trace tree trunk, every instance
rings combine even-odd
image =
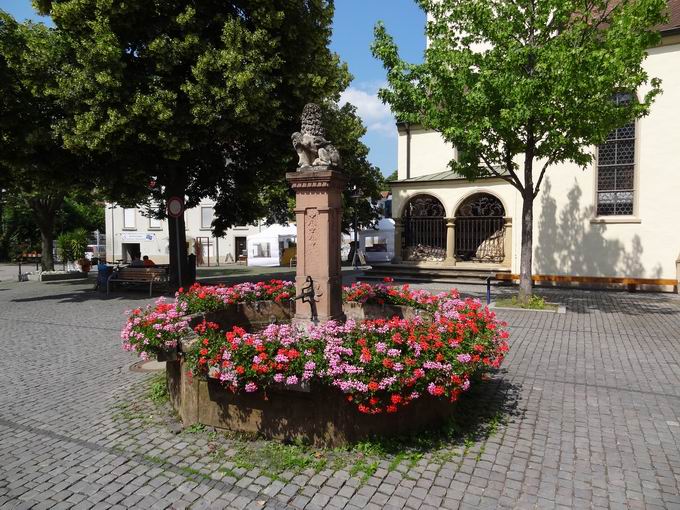
[[[520,272],[519,301],[523,303],[527,302],[533,292],[532,270],[533,248],[533,190],[529,187],[529,192],[524,194],[523,198],[522,217],[521,249],[520,254]]]
[[[176,290],[181,287],[189,287],[193,282],[192,274],[189,270],[187,259],[186,233],[185,228],[184,216],[183,214],[178,218],[168,217],[169,237],[169,249],[170,261],[169,276],[172,287]],[[179,237],[179,248],[178,245],[178,235]]]
[[[33,197],[26,199],[41,234],[42,246],[41,265],[43,271],[50,271],[54,270],[53,246],[54,236],[54,227],[55,215],[61,207],[63,202],[63,196],[57,196]]]
[[[533,163],[535,151],[535,141],[533,129],[533,119],[529,119],[527,126],[527,139],[524,163],[524,188],[522,192],[523,205],[522,208],[522,226],[520,260],[520,276],[519,299],[520,303],[527,303],[533,292],[532,268],[533,250],[533,204],[534,198],[533,175]]]
[[[41,265],[43,271],[50,271],[54,270],[53,244],[54,238],[53,229],[53,225],[47,228],[40,227],[41,238],[42,242],[42,248]]]

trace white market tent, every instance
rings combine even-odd
[[[285,249],[296,241],[297,231],[295,224],[285,225],[274,224],[259,233],[247,236],[247,266],[267,266],[272,267],[281,265],[281,257]]]
[[[390,262],[394,256],[394,249],[395,223],[393,219],[389,218],[382,218],[378,223],[375,228],[370,228],[359,232],[359,244],[360,248],[364,254],[368,263],[375,262]]]

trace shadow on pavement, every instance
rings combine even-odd
[[[474,382],[468,392],[464,393],[456,404],[457,408],[453,417],[441,426],[428,430],[420,431],[411,435],[391,438],[376,438],[370,442],[379,446],[384,453],[399,454],[409,450],[425,454],[455,448],[468,445],[470,441],[478,442],[483,441],[495,434],[499,426],[521,416],[523,412],[519,407],[521,386],[510,382],[504,378],[505,371],[501,370],[491,380]]]
[[[21,298],[15,298],[10,301],[18,303],[49,301],[57,301],[61,303],[77,303],[89,301],[114,301],[118,300],[135,301],[148,301],[157,299],[160,297],[173,298],[172,294],[160,294],[154,293],[153,297],[149,297],[148,290],[142,290],[138,292],[130,291],[112,293],[107,296],[105,292],[94,291],[90,287],[76,291],[65,288],[63,292],[59,293]]]
[[[589,314],[594,312],[623,314],[629,316],[667,315],[680,313],[680,300],[677,295],[657,293],[631,293],[624,291],[582,291],[569,291],[563,294],[560,301],[566,304],[568,311],[579,314]]]

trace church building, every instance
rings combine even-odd
[[[538,282],[624,286],[677,291],[680,274],[680,152],[680,0],[669,0],[670,20],[661,28],[662,40],[658,47],[650,48],[644,66],[650,77],[660,77],[662,91],[652,105],[649,115],[614,131],[603,145],[593,148],[596,158],[586,170],[574,164],[562,163],[549,168],[534,204],[534,239],[533,272]],[[456,149],[443,141],[439,134],[416,125],[401,123],[398,127],[398,180],[391,183],[393,196],[392,210],[395,221],[395,256],[392,262],[400,267],[429,268],[445,272],[483,269],[506,279],[513,279],[519,274],[522,200],[518,190],[501,178],[487,178],[471,181],[449,170],[448,163],[457,156]]]

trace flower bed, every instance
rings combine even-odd
[[[193,314],[212,312],[226,309],[237,304],[271,301],[278,303],[283,303],[291,299],[295,294],[295,286],[293,282],[280,280],[271,280],[267,282],[245,283],[228,287],[223,285],[211,286],[203,286],[197,283],[187,290],[180,289],[176,296],[177,302],[186,304],[186,313]],[[387,277],[381,284],[356,283],[343,288],[343,300],[344,304],[353,303],[360,306],[395,307],[409,307],[421,310],[434,311],[442,299],[457,299],[460,295],[454,290],[448,293],[432,294],[424,290],[411,290],[409,285],[398,286],[388,285],[393,281]]]
[[[459,294],[455,289],[447,293],[433,294],[425,290],[411,290],[408,284],[398,287],[389,284],[394,281],[390,278],[385,278],[381,284],[355,283],[348,287],[343,287],[343,302],[352,302],[360,304],[406,306],[426,310],[434,310],[438,305],[441,300],[446,298],[453,299],[459,298]]]
[[[187,333],[187,327],[189,323],[186,316],[186,305],[180,302],[168,303],[161,296],[154,305],[149,305],[144,308],[137,308],[129,312],[129,317],[121,333],[122,345],[125,350],[138,352],[141,359],[146,360],[152,357],[167,357],[176,351],[179,342]]]
[[[418,316],[412,319],[369,320],[358,323],[350,320],[343,324],[330,322],[301,331],[289,325],[270,325],[261,332],[249,333],[237,326],[224,334],[215,323],[204,322],[195,328],[199,337],[197,345],[187,353],[186,363],[193,374],[219,379],[229,391],[251,393],[266,390],[275,385],[293,386],[313,382],[338,388],[361,412],[368,414],[392,413],[424,394],[455,401],[461,393],[469,388],[472,379],[489,369],[499,367],[507,350],[506,333],[499,329],[492,313],[473,300],[459,301],[455,305],[443,307],[434,320],[426,322]]]
[[[355,437],[357,416],[403,414],[403,426],[410,426],[443,414],[447,408],[433,402],[449,405],[488,371],[499,367],[508,349],[507,334],[492,312],[473,299],[461,300],[455,291],[435,295],[425,291],[412,291],[406,286],[356,284],[344,289],[345,311],[363,309],[362,320],[348,320],[341,324],[330,322],[303,330],[286,323],[292,312],[284,304],[293,293],[291,282],[277,281],[231,287],[194,287],[178,294],[174,304],[162,301],[144,310],[133,310],[122,335],[125,347],[147,357],[182,343],[183,358],[167,367],[174,401],[185,422],[252,431],[266,426],[271,437],[291,438],[290,430],[275,424],[293,423],[286,412],[322,421],[315,425],[327,444],[338,444],[337,431],[343,428],[342,438]],[[345,410],[322,418],[304,408],[310,405],[326,409],[331,401]],[[291,393],[310,392],[320,399],[313,403]],[[267,402],[276,398],[287,405],[259,404],[253,408],[253,402]],[[268,314],[279,322],[267,325]],[[390,430],[388,421],[379,431]],[[271,302],[257,301],[270,296]],[[306,422],[298,420],[298,429]],[[240,408],[238,402],[251,407]],[[388,314],[390,309],[401,313]]]
[[[180,288],[176,296],[176,301],[181,304],[186,304],[186,313],[193,314],[217,311],[239,303],[251,303],[261,301],[273,301],[279,303],[289,299],[295,295],[295,286],[293,282],[280,280],[271,280],[267,282],[245,283],[229,286],[218,285],[214,286],[203,286],[197,283],[193,285],[187,290]]]

